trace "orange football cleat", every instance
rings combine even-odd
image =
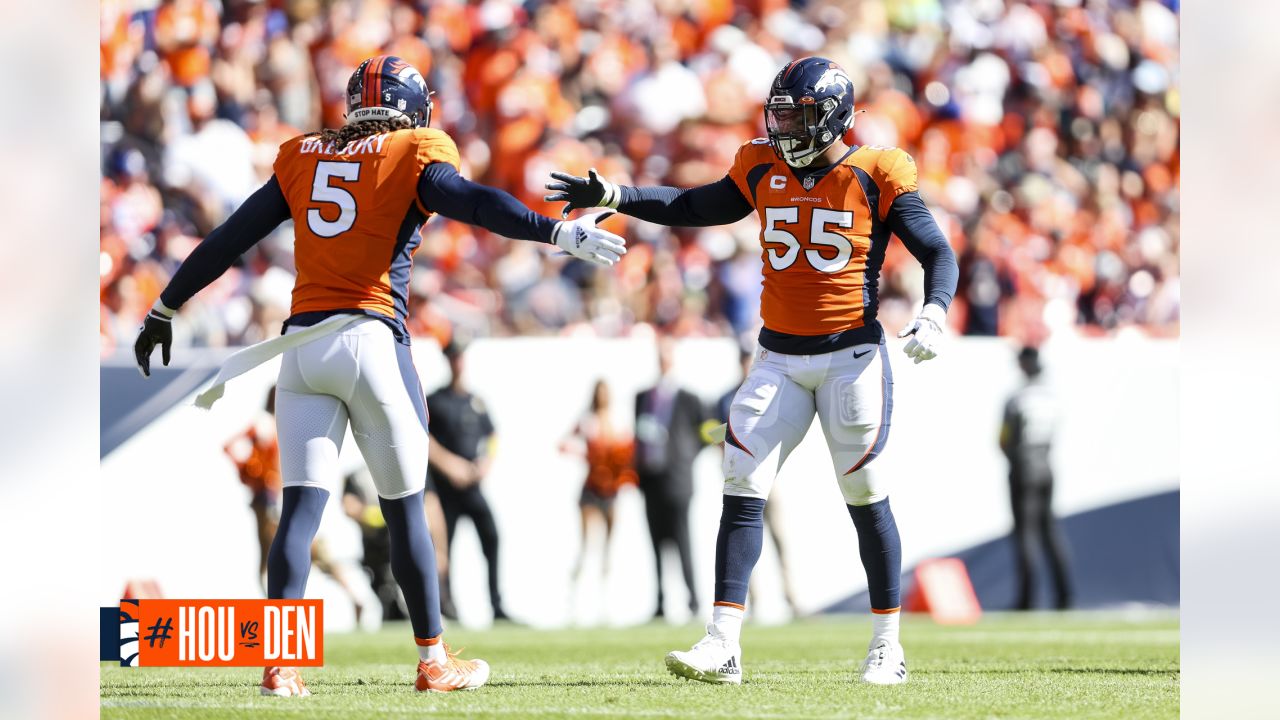
[[[483,660],[466,660],[456,656],[462,650],[452,651],[445,645],[446,659],[442,661],[419,661],[418,672],[414,688],[418,691],[445,692],[474,689],[483,685],[489,677],[489,665]]]
[[[311,695],[296,667],[265,667],[260,688],[261,694],[265,696],[291,697],[292,696],[303,697]]]

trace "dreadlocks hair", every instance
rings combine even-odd
[[[412,127],[412,121],[406,116],[401,116],[390,119],[365,120],[346,125],[338,129],[322,129],[319,134],[319,142],[326,144],[332,142],[335,148],[342,148],[350,142],[364,137]]]

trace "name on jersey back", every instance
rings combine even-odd
[[[340,150],[335,150],[335,142],[324,143],[317,138],[311,138],[303,139],[299,146],[299,154],[349,155],[364,154],[380,154],[390,133],[376,134],[350,141]]]

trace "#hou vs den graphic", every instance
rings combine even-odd
[[[101,659],[133,667],[258,667],[274,665],[319,666],[323,664],[323,607],[321,600],[221,600],[123,599],[118,608],[102,608]]]

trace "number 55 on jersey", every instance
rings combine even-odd
[[[916,168],[909,155],[895,148],[862,147],[851,153],[840,164],[815,182],[802,183],[765,143],[754,142],[743,144],[728,175],[761,216],[763,249],[765,258],[762,311],[765,326],[777,332],[805,336],[825,335],[860,326],[876,316],[876,294],[878,275],[890,234],[887,219],[889,208],[899,195],[916,189]]]

